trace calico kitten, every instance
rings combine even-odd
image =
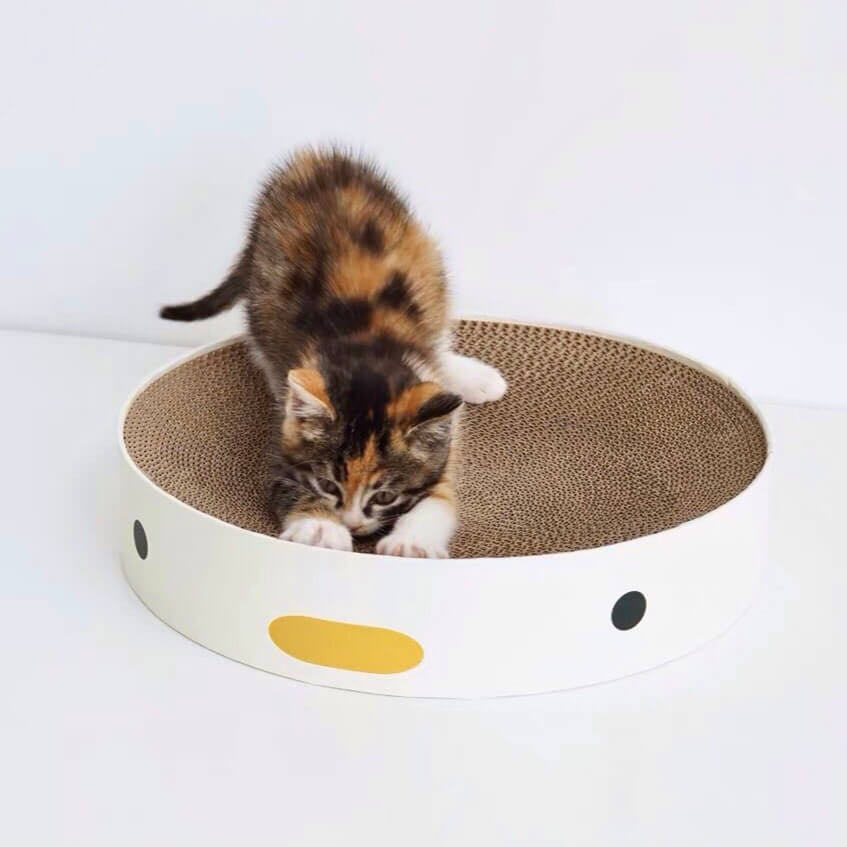
[[[210,317],[246,297],[250,349],[278,403],[278,434],[271,463],[270,492],[285,540],[344,550],[352,550],[352,537],[383,533],[375,549],[380,554],[444,558],[457,521],[452,476],[456,453],[456,417],[463,400],[477,402],[500,399],[507,385],[496,370],[481,362],[449,352],[447,281],[441,254],[391,185],[374,166],[335,150],[304,150],[272,173],[258,199],[245,248],[229,275],[216,289],[193,303],[162,308],[162,318],[187,321]]]

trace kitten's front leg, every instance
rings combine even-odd
[[[456,514],[452,488],[448,483],[442,482],[433,489],[432,493],[415,505],[410,511],[399,517],[391,533],[379,541],[376,547],[377,554],[422,558],[447,558],[449,542],[456,528]]]
[[[352,535],[325,503],[304,491],[304,487],[286,461],[278,454],[273,456],[269,469],[268,494],[270,507],[277,517],[282,528],[280,539],[303,544],[347,551],[352,551]]]
[[[280,536],[281,539],[307,545],[347,551],[352,551],[352,537],[350,531],[344,526],[329,512],[323,510],[305,509],[298,509],[289,513],[283,520],[283,531]]]
[[[477,359],[460,355],[449,351],[441,354],[441,369],[443,373],[442,383],[446,389],[459,395],[468,403],[477,404],[499,400],[505,394],[507,383],[497,369]]]

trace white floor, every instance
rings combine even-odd
[[[0,333],[0,379],[6,399],[0,417],[4,453],[0,468],[0,646],[0,843],[12,845],[370,845],[549,845],[842,846],[847,843],[847,430],[847,412],[765,405],[774,438],[771,566],[755,606],[729,634],[692,656],[634,678],[557,695],[473,702],[399,700],[318,689],[259,672],[213,654],[171,631],[142,607],[122,578],[116,557],[117,415],[123,400],[142,377],[180,351],[167,347],[33,334]]]

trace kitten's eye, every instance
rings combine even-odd
[[[382,506],[388,506],[396,500],[398,495],[396,493],[386,490],[382,490],[375,493],[371,498],[371,503]]]
[[[316,482],[319,489],[324,493],[334,496],[340,500],[342,499],[341,491],[338,486],[334,481],[327,479],[317,479]]]

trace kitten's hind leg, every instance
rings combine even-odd
[[[460,355],[449,351],[441,354],[442,383],[446,389],[459,395],[468,403],[477,404],[499,400],[506,393],[507,383],[497,369],[477,359]]]
[[[273,399],[279,401],[283,396],[284,384],[277,376],[271,363],[254,338],[248,336],[247,345],[249,354],[252,361],[262,372],[265,377],[268,388]]]

